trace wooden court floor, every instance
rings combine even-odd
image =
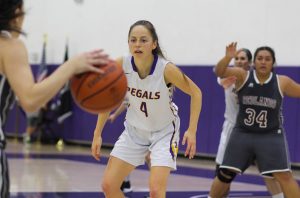
[[[55,145],[45,145],[37,144],[25,145],[21,142],[13,140],[9,140],[6,151],[9,161],[11,180],[11,198],[100,198],[104,197],[100,187],[101,180],[109,152],[109,150],[103,150],[103,156],[100,162],[93,159],[90,154],[90,148],[83,146],[66,145],[58,147]],[[178,170],[172,173],[169,179],[167,191],[167,197],[174,198],[196,198],[207,197],[214,174],[215,165],[213,161],[196,159],[191,161],[183,158],[178,158]],[[230,197],[270,197],[264,185],[261,177],[259,176],[255,167],[250,167],[245,174],[236,178],[232,185],[231,190]],[[138,198],[143,198],[147,196],[149,190],[147,185],[149,174],[146,166],[142,166],[133,171],[130,177],[133,189],[133,193],[128,193],[125,197]],[[295,169],[294,174],[299,182],[300,180],[300,171]]]

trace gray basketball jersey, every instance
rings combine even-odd
[[[172,88],[167,86],[164,78],[164,74],[165,66],[170,62],[159,56],[155,56],[149,75],[143,79],[140,78],[135,64],[133,56],[128,56],[123,58],[123,68],[127,78],[128,82],[128,87],[127,96],[129,104],[126,115],[126,121],[133,126],[139,129],[150,131],[158,131],[162,129],[172,122],[177,115],[177,109],[176,105],[172,101]]]
[[[277,130],[282,128],[282,124],[283,120],[282,115],[282,100],[283,96],[280,89],[278,81],[278,77],[275,73],[271,73],[270,77],[264,84],[260,84],[257,78],[255,70],[248,72],[247,78],[244,84],[238,91],[239,105],[240,103],[239,113],[237,119],[237,127],[244,129],[250,132],[267,132],[273,130]]]

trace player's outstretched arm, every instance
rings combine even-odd
[[[294,80],[287,76],[283,75],[279,75],[279,79],[281,91],[282,91],[284,95],[291,97],[300,98],[300,84],[294,81]]]
[[[108,56],[104,54],[102,50],[97,50],[86,53],[83,53],[70,59],[62,65],[55,70],[51,75],[39,83],[35,83],[28,60],[28,55],[27,50],[24,44],[21,40],[17,39],[13,39],[10,41],[10,45],[5,52],[3,60],[4,66],[3,71],[9,82],[13,90],[17,96],[23,109],[28,112],[33,112],[37,110],[47,103],[63,86],[73,75],[87,71],[101,72],[102,71],[92,65],[102,64],[108,61]]]

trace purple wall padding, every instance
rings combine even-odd
[[[216,81],[216,78],[212,70],[212,66],[187,66],[179,68],[188,76],[201,88],[203,95],[203,99],[202,110],[198,126],[197,139],[197,152],[203,154],[215,155],[217,151],[222,125],[224,119],[223,115],[225,107],[224,106],[224,97],[223,88],[218,85]],[[97,118],[97,116],[89,114],[81,110],[75,104],[73,105],[74,111],[73,116],[67,119],[63,125],[58,127],[60,131],[59,135],[67,140],[90,142],[92,141],[93,133]],[[298,99],[285,97],[283,106],[284,122],[292,162],[300,163],[300,157],[299,152],[300,150],[300,128],[299,124],[300,118],[300,100]],[[174,96],[174,100],[179,108],[179,113],[181,120],[181,137],[188,127],[189,117],[189,97],[176,88]],[[123,128],[124,113],[113,123],[107,123],[103,132],[103,142],[107,144],[114,144],[114,143],[122,132],[124,127]],[[287,75],[296,81],[300,82],[300,67],[278,67],[276,69],[277,73]],[[11,112],[4,130],[15,134],[17,129],[16,126],[16,107]],[[20,134],[25,131],[25,123],[24,114],[19,114],[18,129]],[[52,71],[57,67],[55,66],[50,66]],[[183,151],[186,147],[181,146],[180,150]],[[34,72],[37,67],[33,67]]]

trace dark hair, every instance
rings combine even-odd
[[[130,35],[133,28],[139,25],[143,26],[149,31],[151,35],[153,40],[157,43],[157,47],[156,48],[152,50],[152,54],[157,55],[159,55],[165,58],[159,44],[158,39],[158,38],[155,28],[152,23],[146,20],[140,20],[136,22],[132,25],[131,25],[129,30],[128,37],[128,39]]]
[[[273,60],[273,66],[276,62],[275,51],[270,47],[266,46],[262,46],[262,47],[257,48],[254,54],[254,60],[256,59],[257,55],[260,51],[265,50],[269,52],[270,52],[271,55]]]
[[[242,51],[245,52],[248,59],[248,61],[252,61],[252,54],[250,50],[246,48],[240,48],[242,49],[238,50],[238,52]]]
[[[22,10],[23,4],[23,0],[0,0],[0,31],[5,30],[9,31],[13,31],[17,32],[22,33],[22,30],[17,27],[12,26],[11,24],[11,20],[24,15],[26,13]],[[15,10],[20,9],[20,12],[18,13],[15,12],[17,11]]]

